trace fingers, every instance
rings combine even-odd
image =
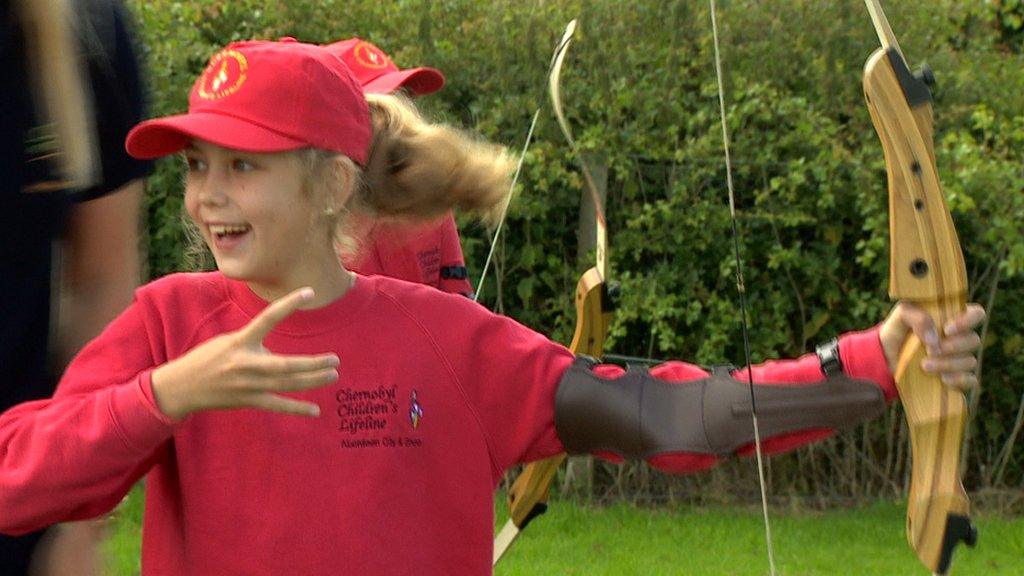
[[[922,361],[922,369],[930,373],[939,375],[942,382],[948,386],[962,391],[976,388],[980,382],[976,373],[978,363],[975,354],[981,345],[981,337],[972,330],[984,320],[985,312],[980,306],[970,305],[965,311],[947,323],[945,328],[946,336],[940,343],[939,355],[931,356]]]
[[[951,375],[958,373],[972,371],[977,367],[977,359],[972,355],[961,355],[958,356],[927,357],[922,362],[922,369],[929,373]]]
[[[275,412],[295,415],[315,417],[320,415],[319,406],[313,402],[303,401],[279,395],[280,392],[294,392],[318,387],[337,381],[338,373],[333,367],[316,371],[303,373],[289,378],[280,377],[261,382],[243,404],[255,408]]]
[[[901,303],[897,308],[897,313],[899,320],[913,332],[924,345],[929,355],[937,355],[941,353],[939,336],[932,318],[925,310],[916,306],[905,303]]]
[[[258,386],[258,389],[265,391],[273,391],[277,392],[296,391],[319,387],[333,382],[338,379],[338,372],[332,368],[328,368],[320,370],[293,375],[283,376],[267,379]]]
[[[921,309],[912,305],[900,305],[899,319],[912,330],[925,345],[928,355],[922,362],[921,367],[927,373],[938,375],[941,381],[948,386],[962,391],[978,387],[978,377],[975,372],[978,364],[975,354],[981,344],[981,338],[974,329],[985,320],[986,315],[983,308],[976,304],[969,304],[965,310],[947,322],[943,327],[944,337],[940,338],[930,317]]]
[[[254,397],[250,404],[252,407],[268,411],[301,416],[316,417],[320,415],[320,407],[315,403],[302,401],[268,393]]]
[[[981,347],[981,339],[977,332],[973,332],[958,333],[943,339],[940,344],[940,351],[942,355],[972,354]]]
[[[895,372],[899,358],[900,351],[904,346],[907,333],[912,332],[924,345],[926,355],[921,364],[921,369],[928,373],[938,376],[943,383],[953,389],[966,390],[978,386],[976,353],[982,343],[976,329],[986,318],[985,310],[978,304],[968,304],[962,312],[944,323],[941,334],[932,318],[923,308],[901,301],[882,325],[880,336],[886,358],[891,369]]]
[[[307,287],[296,290],[271,303],[258,315],[250,322],[245,331],[247,335],[262,341],[272,330],[276,325],[296,310],[304,303],[310,301],[314,295],[312,288]]]
[[[964,311],[951,320],[947,322],[944,328],[947,337],[952,335],[966,332],[970,332],[984,321],[987,316],[983,307],[977,304],[972,303],[967,305]]]
[[[951,372],[953,373],[941,374],[939,377],[940,381],[948,387],[961,391],[967,391],[979,387],[979,381],[977,375],[973,372]]]
[[[307,356],[297,355],[277,355],[269,354],[261,357],[254,370],[264,375],[276,376],[278,375],[287,377],[320,370],[337,368],[341,362],[336,354],[311,355]]]
[[[332,367],[309,371],[286,374],[273,374],[263,373],[250,375],[229,386],[221,387],[213,398],[208,399],[202,409],[254,408],[271,411],[310,416],[320,415],[315,403],[306,402],[281,396],[284,392],[297,392],[320,387],[336,382],[339,376],[337,369]]]

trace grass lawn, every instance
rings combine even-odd
[[[528,575],[667,575],[764,576],[768,571],[760,509],[647,509],[624,505],[596,508],[555,501],[547,514],[536,520],[521,536],[494,573],[499,576]],[[821,513],[771,510],[777,569],[780,576],[873,575],[928,575],[908,550],[903,534],[904,512],[902,505],[882,502],[870,507]],[[975,518],[981,534],[978,549],[960,549],[954,563],[955,575],[1024,575],[1024,519]],[[107,546],[111,576],[138,574],[142,502],[141,491],[136,489],[117,513],[112,537]],[[499,527],[504,521],[503,503],[498,504]]]
[[[675,510],[640,509],[626,505],[592,508],[556,502],[545,516],[538,519],[520,537],[496,571],[497,576],[528,575],[614,575],[631,574],[670,575],[761,576],[769,574],[761,509],[736,510],[727,508]],[[904,509],[900,503],[881,503],[869,507],[820,513],[770,510],[777,572],[784,576],[853,575],[929,575],[911,553],[904,538]],[[958,550],[953,573],[957,575],[1024,575],[1024,521],[980,517],[976,519],[980,533],[979,548]]]

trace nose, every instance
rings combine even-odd
[[[224,206],[227,202],[227,196],[226,191],[227,181],[219,171],[211,168],[206,175],[198,185],[197,195],[201,204],[209,206]]]

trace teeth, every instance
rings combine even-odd
[[[250,227],[243,225],[210,225],[209,230],[214,234],[220,236],[230,234],[238,234],[246,232]]]

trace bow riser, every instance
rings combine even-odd
[[[897,47],[875,51],[864,67],[864,89],[871,117],[884,149],[889,185],[891,260],[889,296],[894,300],[914,303],[928,312],[939,328],[965,308],[967,288],[966,272],[961,248],[940,184],[934,156],[932,110],[925,78],[911,75]],[[961,482],[958,466],[967,410],[963,393],[946,387],[937,376],[924,373],[920,365],[926,354],[923,344],[912,335],[902,350],[894,376],[910,429],[912,468],[907,517],[907,539],[921,561],[936,574],[948,573],[954,546],[962,540],[972,545],[975,535],[968,519],[969,503]]]
[[[576,312],[578,321],[570,348],[574,353],[597,357],[603,354],[604,337],[613,317],[613,312],[609,306],[603,278],[595,267],[588,270],[580,279],[576,288],[575,298]],[[528,521],[528,516],[535,515],[534,508],[545,503],[549,494],[549,487],[558,468],[566,458],[565,453],[554,457],[534,462],[527,466],[517,479],[509,493],[509,516],[521,529]]]
[[[493,562],[497,562],[518,535],[532,519],[546,511],[551,485],[558,470],[567,457],[564,453],[550,458],[530,463],[516,479],[509,491],[508,500],[510,522],[496,538]],[[613,318],[614,313],[604,280],[597,267],[592,267],[583,274],[577,284],[575,295],[577,322],[574,336],[569,348],[572,352],[600,358],[603,353],[605,336]]]
[[[920,363],[927,355],[919,340],[915,339],[902,349],[896,376],[896,381],[910,430],[912,467],[907,514],[907,538],[920,560],[936,574],[948,574],[954,546],[962,540],[972,544],[976,537],[969,523],[969,502],[958,472],[961,445],[967,413],[966,404],[962,393],[947,389],[935,376],[921,372]]]
[[[924,101],[911,108],[892,63],[894,57],[903,60],[896,52],[879,50],[867,62],[864,73],[864,89],[872,119],[882,143],[889,179],[890,237],[894,240],[891,261],[889,294],[891,298],[925,302],[945,300],[967,295],[966,271],[958,237],[943,194],[934,157],[931,105]]]
[[[602,357],[605,337],[613,319],[614,313],[603,276],[596,266],[587,270],[581,277],[577,285],[575,296],[576,311],[578,320],[573,339],[569,347],[577,355],[583,354],[597,358]]]

